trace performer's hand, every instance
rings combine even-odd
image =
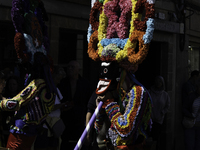
[[[96,106],[98,106],[100,101],[102,101],[102,99],[106,96],[97,96],[96,101]]]
[[[102,96],[98,95],[96,101],[96,103],[97,107],[99,103],[101,100],[103,102],[107,100],[108,99],[112,99],[113,97],[113,96],[112,92],[108,91],[105,93],[106,94]]]
[[[84,144],[87,146],[89,146],[92,142],[91,134],[90,136],[89,134],[91,133],[88,133],[85,140]]]

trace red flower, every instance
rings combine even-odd
[[[24,36],[19,32],[18,31],[15,35],[14,40],[14,44],[16,51],[18,59],[19,58],[23,60],[22,61],[26,62],[30,59],[29,58],[28,54],[26,54],[24,53],[25,49],[25,43]]]
[[[98,31],[96,31],[98,30],[94,31],[90,38],[90,41],[88,45],[88,54],[90,58],[96,61],[97,60],[99,60],[98,50],[95,50],[97,46],[98,40]]]
[[[103,4],[98,1],[94,3],[94,5],[91,10],[90,14],[89,23],[91,24],[92,28],[93,32],[94,31],[98,30],[99,22],[97,20],[97,16],[99,11],[101,13],[102,12],[102,8]]]
[[[142,14],[142,13],[145,7],[146,10],[145,17],[143,21],[141,21],[137,19],[134,21],[134,25],[136,30],[145,31],[147,27],[146,24],[146,20],[147,22],[148,18],[154,18],[155,14],[154,4],[150,4],[146,2],[148,1],[144,0],[138,0],[137,5],[136,3],[135,11],[133,12],[138,13]]]

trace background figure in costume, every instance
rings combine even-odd
[[[45,72],[49,71],[45,69],[48,65],[48,60],[46,56],[40,53],[36,53],[35,56],[35,60],[36,60],[32,67],[33,69],[31,73],[31,77],[29,82],[27,82],[28,85],[17,95],[14,97],[9,99],[3,100],[0,102],[1,106],[1,111],[15,111],[15,116],[14,114],[13,122],[11,122],[10,133],[7,144],[7,148],[10,148],[14,150],[22,149],[27,150],[31,148],[32,144],[34,141],[42,122],[43,122],[48,114],[52,111],[54,103],[55,97],[55,93],[57,92],[50,91],[53,89],[50,89],[48,85],[45,81],[47,78],[45,75],[44,70]],[[52,88],[53,87],[52,83],[50,83]]]
[[[103,1],[97,1],[93,0],[92,5],[89,22],[90,24],[88,30],[88,53],[89,57],[96,61],[100,60],[101,62],[100,79],[96,89],[97,99],[97,106],[99,101],[103,101],[102,109],[97,116],[95,123],[95,128],[98,134],[97,141],[100,149],[142,149],[142,144],[148,136],[149,131],[151,127],[151,113],[152,103],[147,90],[141,83],[136,80],[134,73],[137,69],[138,65],[144,60],[148,53],[150,43],[153,37],[154,25],[154,0],[149,0],[145,1],[139,0],[121,0],[119,1],[115,0],[111,1],[107,0]],[[145,13],[144,20],[141,21],[143,10]],[[99,12],[99,22],[97,21],[96,16]],[[137,42],[139,46],[137,50]]]
[[[20,61],[27,70],[26,78],[24,82],[24,89],[15,96],[14,97],[3,100],[0,101],[0,111],[11,111],[15,112],[14,118],[10,128],[10,132],[8,140],[6,147],[15,150],[30,150],[33,143],[35,139],[39,129],[49,113],[53,110],[55,98],[57,91],[53,82],[50,71],[50,57],[48,56],[49,48],[49,41],[47,31],[47,27],[44,21],[47,21],[48,19],[44,6],[43,2],[40,0],[31,1],[33,0],[13,0],[12,3],[11,16],[16,33],[14,39],[14,44],[17,55]]]
[[[66,107],[61,109],[61,117],[66,127],[65,130],[62,135],[62,140],[61,149],[65,150],[67,146],[70,150],[74,148],[85,127],[85,120],[87,105],[89,99],[91,94],[89,83],[86,79],[80,76],[80,64],[76,61],[70,61],[67,66],[67,76],[62,80],[58,86],[63,97],[62,103],[66,103]]]
[[[152,128],[151,135],[153,139],[153,141],[156,141],[157,143],[157,150],[159,150],[159,144],[160,140],[158,139],[162,138],[160,136],[162,131],[162,127],[165,115],[169,109],[170,105],[170,99],[169,95],[165,90],[165,84],[164,79],[162,76],[158,76],[155,78],[154,85],[150,88],[149,92],[151,96],[153,102],[152,115],[152,119],[153,123]]]

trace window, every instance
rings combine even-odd
[[[81,68],[81,75],[85,74],[84,73],[83,71],[87,72],[87,67],[85,67],[83,66],[87,66],[88,62],[87,47],[87,32],[85,31],[76,30],[60,28],[59,33],[59,46],[58,63],[61,65],[65,67],[69,61],[73,60],[77,60],[80,64]],[[84,70],[82,69],[84,68]]]
[[[199,53],[200,49],[200,46],[189,45],[188,48],[188,70],[189,74],[194,70],[199,70],[199,68],[200,64],[199,66],[200,60],[199,62],[200,58],[198,57],[200,57]]]

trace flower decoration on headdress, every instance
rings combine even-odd
[[[98,1],[93,1],[90,16],[90,25],[88,29],[88,51],[89,57],[95,60],[103,60],[116,61],[119,63],[123,63],[127,61],[130,65],[136,66],[142,62],[146,58],[148,51],[150,43],[153,37],[154,25],[154,12],[155,14],[154,6],[155,0],[100,0]],[[145,8],[145,16],[142,22],[141,18]],[[136,46],[138,41],[139,45],[139,49],[136,53]],[[97,15],[99,11],[99,22],[97,22]],[[116,48],[109,48],[109,52],[107,47],[114,47]]]
[[[14,39],[14,44],[17,54],[18,58],[22,60],[24,62],[28,62],[26,61],[33,63],[34,59],[34,55],[36,52],[40,52],[46,55],[48,55],[47,54],[49,50],[49,40],[47,32],[47,26],[46,26],[44,21],[47,21],[48,19],[44,6],[43,2],[40,0],[13,0],[12,4],[11,15],[11,16],[15,30],[16,33]]]
[[[104,48],[102,52],[101,60],[104,61],[114,61],[116,56],[116,53],[120,51],[120,47],[119,49],[116,44],[110,44],[105,47]]]

